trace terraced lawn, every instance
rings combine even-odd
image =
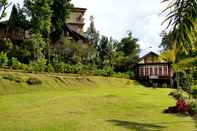
[[[130,80],[114,78],[94,77],[70,75],[46,74],[32,74],[0,71],[0,131],[133,131],[154,131],[158,130],[169,131],[193,131],[197,129],[195,120],[188,116],[166,114],[162,113],[164,109],[175,104],[175,100],[167,95],[173,90],[169,89],[158,89],[146,88],[134,81]],[[28,85],[25,81],[30,77],[35,77],[41,80],[43,84],[37,85]],[[18,83],[14,80],[8,80],[3,76],[10,74],[21,79]]]

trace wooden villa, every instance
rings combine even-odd
[[[173,74],[171,67],[171,64],[167,62],[163,61],[159,59],[159,55],[158,54],[153,52],[149,52],[149,53],[140,58],[137,62],[135,66],[135,76],[138,81],[139,79],[139,81],[152,86],[160,86],[160,87],[165,85],[166,86],[171,86]]]

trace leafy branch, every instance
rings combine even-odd
[[[0,12],[1,10],[0,15],[0,20],[6,16],[7,15],[6,10],[12,3],[8,3],[8,1],[6,0],[0,0]]]

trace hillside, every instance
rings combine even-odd
[[[125,79],[99,77],[85,76],[54,74],[34,74],[4,71],[0,71],[0,130],[3,131],[92,131],[90,130],[99,131],[105,131],[150,130],[188,131],[195,129],[195,121],[190,117],[167,114],[162,113],[165,108],[175,104],[175,100],[167,95],[173,90],[169,89],[156,89],[146,88],[134,81]],[[26,82],[30,77],[42,81],[35,85],[31,85]]]

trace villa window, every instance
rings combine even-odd
[[[156,66],[154,69],[154,74],[157,75],[158,75],[158,68]]]
[[[166,67],[164,67],[164,76],[168,76],[168,68]]]
[[[164,75],[162,73],[162,67],[159,67],[159,76],[160,76]]]

